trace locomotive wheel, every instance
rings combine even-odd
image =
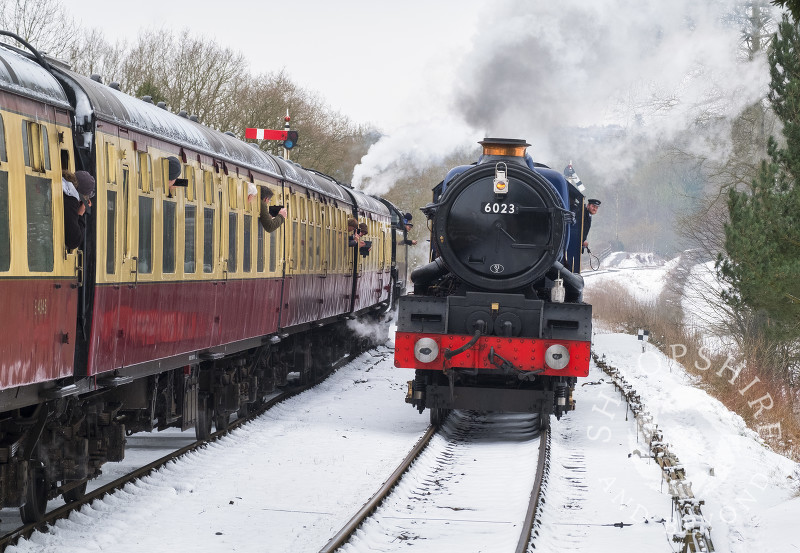
[[[210,398],[206,398],[198,401],[197,417],[196,415],[195,426],[196,438],[199,440],[207,440],[211,434],[213,418],[213,410],[209,408],[210,402]]]
[[[450,412],[450,409],[440,408],[430,408],[430,424],[435,427],[440,427],[446,419]]]
[[[80,500],[85,495],[88,483],[88,481],[84,481],[83,483],[63,493],[62,496],[65,502],[68,503],[74,502]]]
[[[216,431],[220,431],[227,430],[229,426],[230,420],[230,416],[228,412],[224,414],[215,416],[215,421]]]
[[[19,509],[22,520],[25,524],[36,522],[42,519],[46,512],[48,499],[49,485],[44,466],[39,463],[29,464],[31,473],[29,476],[28,484],[23,498],[25,502]]]

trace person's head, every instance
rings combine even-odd
[[[413,227],[413,223],[407,222],[405,224],[406,231],[411,231]]]
[[[349,218],[347,222],[348,228],[348,233],[350,233],[351,234],[355,232],[358,227],[358,221],[354,218]]]
[[[87,209],[92,206],[90,200],[95,194],[95,180],[87,171],[77,171],[75,174],[75,180],[74,184],[77,191],[81,197],[83,203]]]
[[[368,234],[368,228],[367,223],[363,222],[358,225],[359,233],[360,234],[364,235]]]
[[[255,184],[251,183],[248,183],[248,201],[252,201],[258,197],[258,190]]]
[[[269,202],[272,198],[274,195],[274,193],[270,188],[266,187],[262,187],[261,192],[261,197],[262,201]]]
[[[587,202],[587,209],[589,213],[593,215],[596,214],[601,203],[601,201],[597,199],[589,199]]]
[[[168,163],[168,182],[169,186],[173,186],[176,180],[180,177],[182,170],[181,164],[177,157],[172,156],[167,157]]]

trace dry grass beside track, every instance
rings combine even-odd
[[[677,344],[685,346],[686,354],[677,359],[697,380],[697,385],[742,417],[749,427],[757,431],[774,450],[800,462],[800,419],[793,406],[800,405],[800,393],[774,378],[770,367],[762,366],[754,355],[729,354],[725,352],[711,353],[702,348],[704,336],[683,324],[683,314],[678,300],[667,290],[654,301],[639,301],[620,285],[609,283],[586,293],[585,300],[593,305],[593,318],[613,330],[635,334],[638,329],[649,329],[650,342],[666,355],[684,351]],[[774,406],[755,417],[760,404],[750,404],[767,394],[771,396]],[[734,372],[724,368],[727,362],[729,367],[744,366],[733,384],[729,383]],[[741,393],[757,377],[760,381]]]

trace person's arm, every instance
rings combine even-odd
[[[267,202],[262,201],[260,206],[259,221],[260,223],[267,232],[272,232],[281,226],[285,219],[284,214],[286,209],[283,209],[274,217],[270,215]]]
[[[70,196],[64,195],[64,213],[65,235],[65,242],[66,248],[70,251],[80,247],[83,242],[85,231],[85,221],[80,209],[82,206],[81,202]]]

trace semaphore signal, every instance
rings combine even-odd
[[[298,131],[289,130],[289,124],[290,118],[287,111],[285,118],[285,130],[276,130],[256,128],[245,128],[245,138],[249,139],[264,140],[270,140],[283,141],[283,146],[286,150],[284,157],[288,158],[288,150],[292,149],[296,144],[298,139]]]

